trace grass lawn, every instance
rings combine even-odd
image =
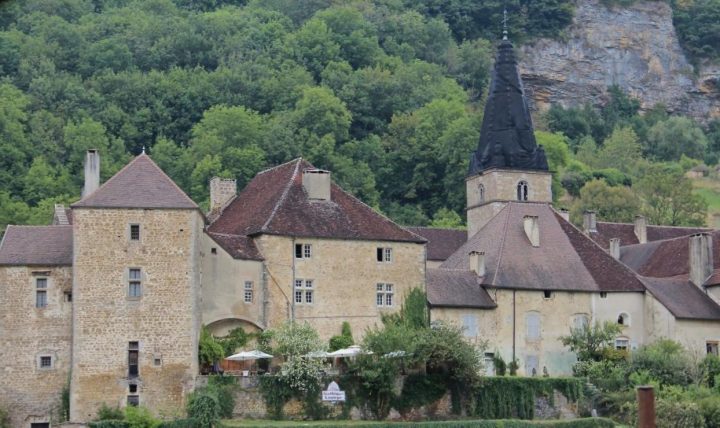
[[[706,177],[707,178],[696,179],[692,180],[695,194],[702,196],[708,203],[708,214],[707,225],[710,227],[715,227],[713,215],[716,214],[720,214],[720,180]]]

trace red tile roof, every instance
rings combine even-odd
[[[613,238],[619,238],[621,246],[638,244],[639,242],[634,232],[634,224],[630,223],[596,222],[597,231],[589,234],[592,239],[599,245],[605,249],[609,249],[609,241]],[[712,231],[707,228],[647,225],[647,238],[648,242],[668,239]]]
[[[406,229],[426,239],[427,241],[427,259],[433,261],[444,261],[450,256],[467,241],[467,230],[448,229],[421,227],[406,227]]]
[[[101,186],[97,190],[70,207],[76,208],[136,208],[159,209],[198,209],[198,206],[144,153],[137,157]]]
[[[696,286],[688,281],[687,275],[682,275],[666,278],[644,278],[642,279],[650,293],[672,313],[677,319],[708,320],[720,320],[720,306],[711,298]]]
[[[0,265],[39,266],[53,266],[57,265],[66,266],[72,265],[73,259],[73,245],[72,226],[20,226],[8,225],[0,245]]]
[[[480,284],[480,279],[474,272],[467,270],[433,269],[431,268],[426,270],[426,288],[428,303],[433,307],[446,307],[492,309],[498,306],[492,299],[485,289]]]
[[[245,187],[208,228],[209,232],[245,236],[261,234],[271,234],[289,236],[409,242],[424,243],[425,239],[404,229],[349,194],[333,183],[331,187],[331,201],[309,200],[302,184],[302,171],[315,168],[304,159],[297,159],[261,172]]]
[[[229,235],[209,232],[208,234],[216,243],[233,257],[233,258],[238,259],[260,261],[264,260],[253,239],[247,236],[235,235]]]
[[[441,265],[442,268],[457,269],[466,269],[468,265],[468,253],[473,250],[485,252],[487,274],[483,281],[483,285],[492,287],[516,289],[583,291],[644,291],[644,286],[630,269],[612,257],[574,226],[566,221],[547,204],[510,202],[473,237]],[[523,220],[526,215],[538,217],[540,236],[540,247],[533,247],[524,232]]]
[[[621,248],[621,261],[642,276],[653,277],[668,277],[689,274],[689,236],[628,246]],[[713,263],[715,268],[720,268],[720,232],[712,232],[713,249]]]

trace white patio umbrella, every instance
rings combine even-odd
[[[226,360],[239,361],[253,360],[269,358],[273,358],[273,356],[265,353],[258,350],[254,350],[250,351],[244,351],[230,356],[225,358]]]
[[[354,345],[347,348],[340,349],[333,352],[327,354],[328,357],[339,358],[349,357],[353,357],[362,354],[372,354],[372,352],[362,350],[359,345]]]

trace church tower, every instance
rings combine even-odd
[[[552,199],[551,186],[552,180],[543,148],[538,146],[535,139],[533,126],[522,84],[512,43],[507,38],[507,30],[499,46],[493,71],[477,150],[471,156],[469,170],[466,180],[468,233],[470,237],[476,233],[510,201],[551,203]]]

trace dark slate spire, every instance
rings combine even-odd
[[[548,166],[545,154],[542,148],[537,146],[532,123],[517,65],[513,45],[507,38],[505,28],[503,40],[499,45],[494,69],[492,73],[491,82],[482,125],[478,148],[472,155],[468,175],[474,175],[490,168],[503,168],[548,171]]]

